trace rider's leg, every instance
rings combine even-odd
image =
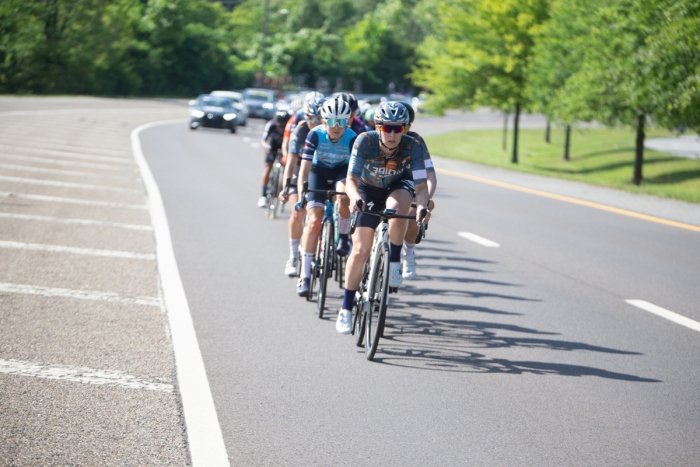
[[[402,274],[405,279],[413,279],[416,275],[415,248],[415,241],[419,231],[417,223],[409,221],[404,240],[403,251]],[[415,217],[416,213],[416,208],[411,208],[408,214]]]
[[[258,201],[258,207],[266,207],[267,185],[268,179],[271,172],[272,167],[274,160],[275,155],[269,151],[267,151],[265,156],[265,160],[261,180],[261,196]]]
[[[338,198],[339,206],[338,210],[339,218],[338,226],[339,228],[339,239],[337,253],[342,256],[347,256],[350,251],[349,231],[350,225],[349,197],[343,195]],[[345,185],[343,181],[337,183],[336,191],[345,192]]]
[[[316,250],[324,212],[323,207],[315,206],[313,207],[309,206],[307,216],[307,224],[302,236],[302,240],[301,244],[303,252],[302,261],[302,266],[300,275],[301,279],[310,277],[311,269],[311,264]]]
[[[306,209],[301,209],[298,211],[292,209],[288,225],[288,229],[290,242],[290,258],[298,258],[300,245],[303,232],[303,221],[306,214]],[[298,194],[289,194],[289,205],[294,206],[298,200]]]
[[[401,251],[409,220],[405,219],[390,219],[389,224],[390,262],[389,283],[390,287],[399,287],[403,279],[401,272]],[[387,209],[396,209],[397,214],[406,215],[410,209],[413,197],[412,193],[403,188],[399,188],[391,192],[386,202]]]

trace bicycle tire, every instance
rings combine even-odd
[[[364,316],[365,298],[365,292],[367,284],[368,272],[368,267],[366,262],[363,272],[363,275],[357,292],[353,309],[353,332],[355,345],[362,348],[364,345],[364,332],[365,320]]]
[[[344,257],[337,255],[336,254],[337,260],[338,278],[339,288],[344,290],[345,280],[344,276],[345,272],[345,265],[347,258],[348,257]]]
[[[333,248],[332,236],[333,234],[333,225],[332,221],[327,219],[323,223],[321,237],[322,244],[321,265],[318,288],[318,298],[317,302],[318,314],[319,319],[323,318],[326,296],[328,278],[331,273]]]
[[[368,307],[365,313],[365,353],[366,359],[372,361],[377,351],[379,340],[382,335],[382,329],[385,318],[388,298],[389,263],[389,249],[387,244],[381,244],[377,252],[375,263],[371,269],[371,273],[374,277],[370,279],[369,283],[373,285],[372,290],[368,290]]]
[[[280,190],[279,183],[280,172],[280,168],[281,164],[279,162],[275,164],[273,170],[269,177],[268,181],[267,208],[267,217],[271,219],[275,219],[277,213],[276,212],[279,203],[277,196]]]
[[[273,193],[279,194],[280,191],[282,191],[284,171],[284,165],[279,163],[276,164],[277,172],[276,176],[275,187],[276,191]],[[279,198],[275,197],[271,218],[274,219],[277,217],[280,211],[280,206],[282,203]]]
[[[319,241],[317,243],[314,259],[312,260],[311,275],[310,277],[309,292],[306,298],[307,301],[313,301],[313,292],[316,285],[316,280],[318,276],[319,270],[319,264],[322,254],[321,250],[322,246],[321,237],[319,237]]]

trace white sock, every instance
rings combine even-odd
[[[404,252],[405,256],[408,256],[414,254],[415,244],[407,243],[409,242],[404,242]]]
[[[301,239],[294,239],[290,238],[289,240],[290,248],[290,258],[294,259],[298,259],[299,257],[299,248]]]
[[[302,265],[300,278],[309,278],[311,274],[311,268],[313,259],[315,255],[314,253],[304,253],[302,256]]]
[[[347,234],[349,233],[350,225],[350,218],[347,218],[339,217],[339,234]]]

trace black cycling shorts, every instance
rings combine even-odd
[[[323,168],[315,166],[310,169],[308,181],[308,188],[316,190],[336,190],[336,186],[338,182],[344,182],[347,176],[348,164],[332,168]],[[307,193],[306,198],[308,203],[307,208],[321,207],[325,205],[327,198],[326,193]]]
[[[364,202],[364,210],[375,212],[380,212],[384,210],[386,206],[386,200],[393,191],[400,190],[406,190],[413,198],[415,195],[414,182],[410,180],[403,178],[396,181],[388,188],[384,189],[371,186],[360,182],[359,187],[359,193]],[[361,213],[356,224],[357,227],[369,227],[375,230],[381,220],[379,216],[370,215]]]

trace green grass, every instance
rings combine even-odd
[[[544,130],[520,130],[519,164],[511,164],[512,146],[512,130],[508,134],[508,151],[502,151],[502,130],[490,130],[460,131],[425,137],[431,154],[444,157],[542,175],[572,180],[634,192],[677,199],[700,204],[700,160],[692,160],[646,149],[644,155],[643,182],[639,187],[631,183],[633,170],[635,135],[632,129],[573,129],[571,133],[570,161],[563,161],[564,129],[551,130],[551,144],[544,143]],[[651,129],[646,132],[646,138],[671,136],[668,131]]]

